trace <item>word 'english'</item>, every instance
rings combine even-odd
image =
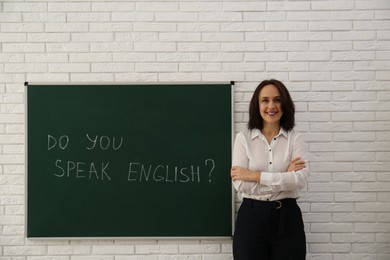
[[[204,169],[198,165],[190,165],[186,167],[172,166],[159,164],[155,165],[147,165],[137,162],[130,162],[128,169],[128,176],[127,181],[132,182],[136,181],[139,182],[169,182],[173,183],[177,182],[184,183],[195,182],[199,183],[205,175],[209,178],[209,182],[211,182],[211,172],[213,171],[215,163],[213,159],[208,159],[204,162],[207,166],[207,162],[212,162],[213,166],[213,170],[207,170],[207,174],[203,174],[203,177],[201,177]]]

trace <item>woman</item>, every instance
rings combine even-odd
[[[302,135],[293,130],[295,123],[295,108],[289,92],[282,82],[273,79],[261,82],[255,91],[250,103],[248,130],[238,133],[235,140],[233,152],[233,164],[231,175],[234,187],[243,198],[243,202],[238,212],[233,243],[233,254],[235,260],[274,260],[278,259],[285,260],[304,260],[306,253],[306,243],[301,211],[296,202],[300,190],[305,186],[309,171],[306,152],[306,145]]]

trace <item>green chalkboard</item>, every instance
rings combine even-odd
[[[50,85],[26,83],[27,97],[27,238],[71,237],[228,237],[232,235],[233,209],[230,174],[232,137],[232,84],[159,84],[137,85]]]

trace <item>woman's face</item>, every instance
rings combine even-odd
[[[276,86],[270,84],[263,87],[260,92],[259,97],[259,104],[260,114],[263,120],[264,125],[271,124],[280,124],[280,120],[283,114],[283,112],[281,106],[281,99],[279,91]]]

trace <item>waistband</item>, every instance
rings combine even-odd
[[[262,208],[281,209],[290,205],[296,204],[296,199],[294,198],[287,198],[279,200],[272,201],[268,201],[256,200],[248,198],[244,198],[242,203],[251,207],[258,208]]]

